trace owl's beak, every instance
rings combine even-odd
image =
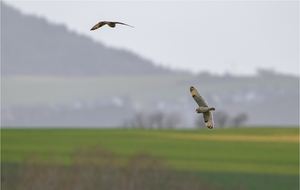
[[[194,89],[194,87],[192,85],[190,88],[190,91],[193,91]]]

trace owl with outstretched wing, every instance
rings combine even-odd
[[[118,24],[123,25],[130,26],[128,27],[133,27],[133,26],[120,22],[105,21],[101,21],[99,22],[90,29],[91,30],[95,30],[105,25],[107,25],[113,28]]]
[[[199,93],[195,87],[191,86],[190,89],[191,94],[194,100],[195,100],[199,107],[196,110],[197,113],[202,113],[203,115],[204,120],[206,127],[210,128],[211,130],[214,126],[214,125],[212,113],[211,111],[213,111],[216,109],[213,107],[209,107],[203,98]]]

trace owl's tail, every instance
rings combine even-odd
[[[214,126],[213,122],[209,120],[208,122],[205,122],[206,127],[210,129],[212,129]]]

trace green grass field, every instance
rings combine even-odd
[[[48,164],[69,165],[72,161],[72,154],[79,150],[89,149],[91,147],[100,147],[112,152],[117,156],[121,163],[125,163],[127,159],[133,155],[140,153],[148,154],[163,160],[169,167],[178,171],[192,173],[213,184],[221,186],[226,189],[231,189],[240,183],[246,189],[298,189],[299,169],[299,128],[241,128],[239,129],[219,129],[209,130],[205,129],[197,130],[153,130],[131,129],[2,129],[1,138],[1,161],[2,165],[8,164],[13,165],[19,165],[25,162],[32,157],[38,157],[39,162]]]

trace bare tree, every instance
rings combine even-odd
[[[181,115],[175,112],[170,113],[166,113],[159,111],[154,111],[156,112],[148,113],[141,113],[141,112],[134,115],[134,117],[129,121],[124,124],[127,128],[128,127],[131,125],[132,127],[141,128],[174,128],[178,127],[182,123],[182,119]]]
[[[130,119],[128,123],[127,121],[127,125],[128,125],[135,128],[146,128],[147,126],[145,113],[139,112],[135,114],[131,120]]]
[[[182,118],[180,114],[176,112],[172,112],[172,113],[165,114],[164,121],[164,128],[178,128],[182,123]]]
[[[205,124],[204,120],[202,116],[200,117],[201,116],[197,116],[195,120],[195,124],[196,128],[201,128],[205,126]]]
[[[234,127],[238,127],[242,125],[247,121],[248,117],[246,113],[241,113],[237,115],[232,119],[232,124]]]
[[[216,111],[214,115],[214,120],[216,124],[216,126],[218,126],[220,128],[224,128],[228,123],[229,119],[229,115],[224,111]]]
[[[153,128],[162,128],[164,127],[163,124],[164,119],[165,115],[163,112],[159,111],[155,112],[154,112],[148,115],[147,119],[148,121],[148,127]]]

